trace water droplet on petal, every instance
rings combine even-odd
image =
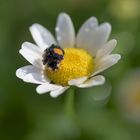
[[[56,27],[55,30],[57,32],[61,31],[60,30],[59,27]]]

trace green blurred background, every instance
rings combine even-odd
[[[127,119],[121,109],[120,102],[117,97],[121,81],[125,78],[127,73],[140,67],[140,0],[0,0],[0,140],[140,140],[140,120],[134,121]],[[25,41],[33,42],[30,34],[28,30],[29,26],[34,23],[39,23],[47,27],[53,34],[57,17],[60,12],[67,12],[71,16],[77,32],[82,23],[88,18],[92,16],[96,16],[100,23],[107,21],[111,23],[112,27],[112,31],[111,38],[115,38],[119,41],[117,47],[113,52],[122,54],[122,58],[119,63],[103,73],[106,77],[107,81],[105,85],[88,89],[77,89],[75,92],[75,108],[76,118],[71,118],[68,114],[65,108],[66,100],[65,102],[66,94],[54,99],[49,96],[49,94],[39,95],[35,92],[36,85],[28,84],[23,82],[16,77],[15,74],[16,69],[29,63],[17,53],[22,43]]]

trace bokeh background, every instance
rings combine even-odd
[[[138,0],[0,0],[0,140],[139,140],[140,138],[140,68],[140,1]],[[119,53],[123,56],[120,62],[103,73],[106,77],[107,81],[105,85],[88,89],[77,89],[75,92],[75,117],[73,118],[67,110],[66,97],[67,93],[66,93],[59,97],[54,99],[49,96],[49,94],[39,95],[35,92],[35,85],[24,83],[15,76],[16,69],[29,63],[19,55],[18,51],[22,43],[25,41],[33,42],[30,34],[28,30],[29,26],[34,23],[39,23],[47,27],[53,34],[57,16],[61,12],[66,12],[71,15],[77,32],[82,23],[88,18],[92,16],[96,16],[100,23],[107,21],[112,24],[112,33],[110,38],[115,38],[119,41],[117,47],[114,51],[114,53]]]

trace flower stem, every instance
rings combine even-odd
[[[67,91],[65,101],[65,109],[66,115],[70,117],[71,118],[75,118],[75,105],[74,101],[76,100],[74,100],[75,94],[75,87],[69,87],[71,88]]]

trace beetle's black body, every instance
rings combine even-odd
[[[47,48],[44,52],[43,57],[43,61],[42,59],[43,64],[48,66],[48,68],[51,68],[53,70],[59,69],[58,68],[59,63],[63,60],[64,56],[64,50],[58,46],[54,45],[50,46],[52,47]],[[60,53],[56,52],[58,51],[62,52]]]

